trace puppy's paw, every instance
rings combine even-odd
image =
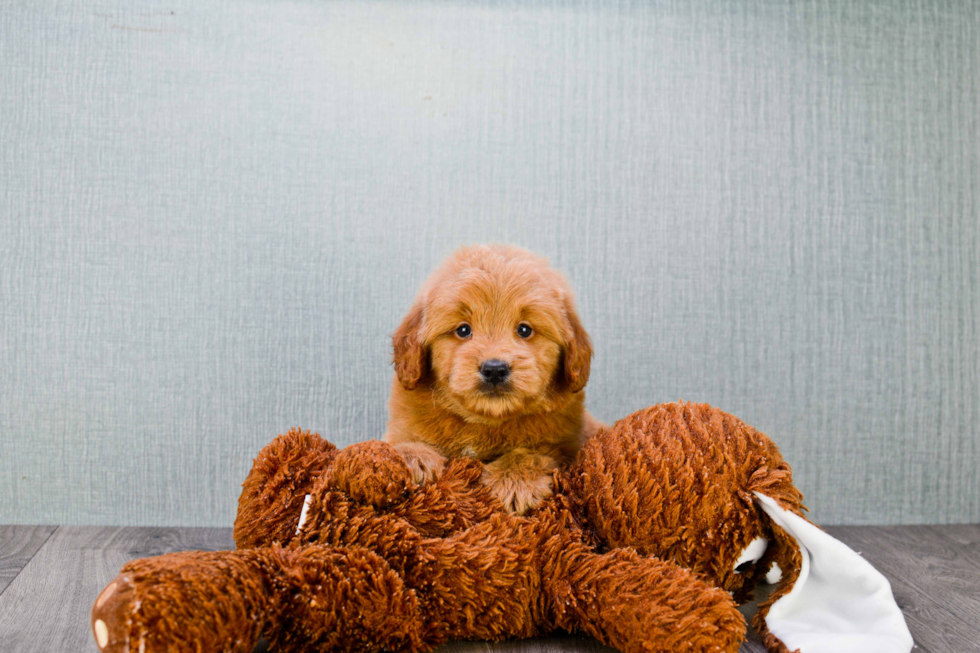
[[[441,475],[447,461],[446,457],[442,456],[439,452],[430,446],[422,443],[404,442],[393,444],[394,449],[402,455],[412,475],[413,479],[417,484],[421,484],[434,481]]]
[[[485,472],[482,481],[501,502],[510,514],[523,515],[536,508],[546,499],[553,494],[552,481],[551,475],[541,475],[533,479],[518,479],[507,477],[494,476]]]
[[[540,454],[512,452],[485,466],[482,481],[501,502],[509,513],[523,515],[537,507],[553,493],[551,470],[557,465],[553,458]]]

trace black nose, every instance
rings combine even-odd
[[[509,375],[510,371],[509,365],[506,362],[496,359],[484,361],[480,367],[480,372],[485,381],[493,385],[497,385],[505,381]]]

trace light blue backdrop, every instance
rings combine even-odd
[[[975,2],[888,1],[448,2],[44,2],[4,2],[0,23],[0,522],[231,525],[240,484],[260,446],[295,424],[311,428],[341,444],[382,435],[390,374],[388,337],[431,267],[460,243],[515,242],[549,256],[571,279],[597,350],[588,404],[601,419],[613,420],[647,404],[681,398],[712,402],[772,435],[792,464],[815,520],[824,524],[980,521],[980,7]]]

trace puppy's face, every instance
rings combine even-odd
[[[549,392],[557,373],[561,357],[562,329],[563,318],[560,305],[545,292],[536,292],[536,284],[496,278],[488,274],[476,273],[455,287],[438,289],[432,302],[430,350],[432,372],[441,398],[458,413],[493,418],[544,411],[548,409]]]
[[[545,261],[519,248],[475,247],[459,251],[437,271],[424,286],[415,305],[394,337],[396,371],[403,386],[412,390],[423,379],[431,386],[436,401],[448,410],[473,421],[496,421],[517,415],[548,412],[561,405],[567,394],[581,390],[588,378],[591,344],[575,312],[571,293],[563,277],[548,267]]]

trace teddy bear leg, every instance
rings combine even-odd
[[[249,653],[258,641],[268,615],[269,587],[262,571],[263,555],[256,552],[184,552],[133,561],[124,566],[120,574],[100,594],[92,607],[91,622],[94,635],[101,653],[175,653],[179,651],[227,651],[231,653]]]
[[[405,587],[400,576],[377,554],[358,548],[345,549],[313,545],[307,547],[283,549],[277,546],[233,552],[185,552],[134,561],[124,566],[121,574],[104,589],[93,606],[91,620],[94,635],[101,653],[185,653],[250,653],[262,638],[278,653],[311,650],[363,650],[422,651],[422,623],[416,595]]]
[[[285,551],[284,569],[290,581],[289,591],[284,594],[280,621],[275,628],[264,633],[273,651],[405,651],[414,652],[430,650],[432,646],[425,643],[425,623],[416,593],[406,586],[402,577],[380,556],[365,548],[340,548],[311,545]]]
[[[333,444],[313,433],[294,429],[267,444],[255,459],[251,470],[243,485],[234,526],[234,537],[238,549],[268,546],[275,542],[285,544],[295,536],[306,497],[317,480],[329,466],[337,451]]]
[[[568,630],[582,630],[603,642],[624,652],[691,653],[735,653],[745,638],[746,623],[729,594],[698,579],[693,573],[674,564],[650,557],[643,557],[631,550],[618,550],[605,554],[579,553],[569,550],[570,555],[561,555],[555,558],[555,577],[550,583],[553,593],[552,598],[560,626]]]

